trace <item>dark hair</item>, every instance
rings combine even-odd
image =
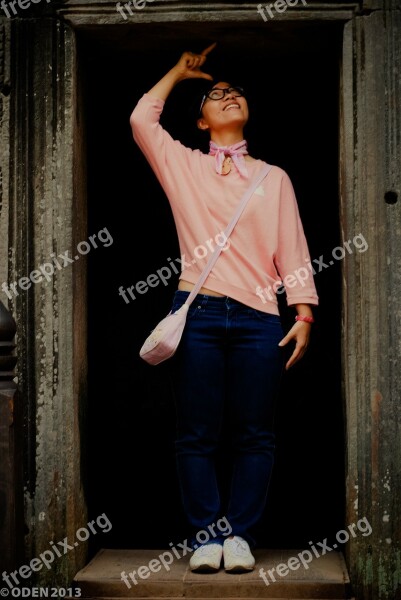
[[[189,110],[191,120],[196,122],[197,119],[201,116],[199,111],[203,97],[215,84],[214,81],[210,81],[205,79],[198,79],[191,82],[194,86],[194,90],[192,94],[192,99],[190,103]]]

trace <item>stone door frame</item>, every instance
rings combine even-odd
[[[346,526],[365,516],[373,527],[371,536],[351,538],[345,549],[352,584],[363,599],[393,598],[401,580],[394,577],[401,530],[399,507],[401,462],[400,405],[398,401],[401,319],[397,293],[401,290],[401,264],[400,181],[400,68],[401,17],[399,0],[321,3],[311,0],[307,7],[297,9],[296,19],[340,22],[344,24],[340,127],[340,226],[342,243],[361,231],[369,243],[369,251],[342,259],[342,379],[346,429]],[[0,19],[0,135],[1,143],[0,281],[14,282],[48,260],[52,253],[72,252],[86,236],[86,196],[82,114],[79,81],[79,57],[76,32],[87,27],[127,26],[110,1],[87,3],[69,0],[47,6],[39,19]],[[27,551],[32,558],[48,547],[50,540],[74,539],[76,530],[88,523],[82,474],[82,433],[85,420],[87,367],[86,348],[86,274],[84,260],[72,269],[57,270],[48,285],[32,286],[29,292],[10,299],[1,294],[17,321],[18,383],[25,406],[25,510],[29,533],[26,540]],[[166,0],[160,8],[154,2],[131,18],[137,23],[159,23],[195,21],[255,22],[257,1],[239,4],[228,2],[181,2]],[[86,562],[85,542],[58,560],[56,569],[39,574],[43,583],[66,585]],[[284,21],[294,19],[294,8],[277,17]]]

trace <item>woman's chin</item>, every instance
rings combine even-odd
[[[235,125],[236,127],[241,126],[245,126],[247,119],[242,114],[238,113],[235,113],[233,110],[233,114],[225,115],[225,118],[221,120],[221,125]]]

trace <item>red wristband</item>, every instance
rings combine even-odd
[[[295,321],[304,321],[310,323],[314,323],[314,318],[311,316],[302,315],[298,315],[295,317]]]

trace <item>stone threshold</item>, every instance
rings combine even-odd
[[[81,597],[85,600],[112,600],[121,598],[181,600],[185,598],[200,600],[209,599],[222,599],[227,600],[242,598],[252,599],[323,600],[353,599],[348,573],[342,553],[333,551],[318,558],[314,557],[305,567],[301,564],[295,569],[297,563],[296,558],[305,549],[259,549],[254,551],[256,562],[255,570],[249,573],[239,574],[228,574],[222,568],[219,572],[210,574],[192,573],[188,567],[189,556],[172,560],[166,555],[172,549],[134,549],[102,549],[94,557],[74,578],[73,585],[80,588]],[[166,567],[161,564],[160,559],[164,554]],[[122,579],[122,573],[125,573],[127,584]],[[265,582],[260,575],[265,572]],[[288,560],[293,568],[288,568]],[[128,574],[133,573],[133,580]]]

